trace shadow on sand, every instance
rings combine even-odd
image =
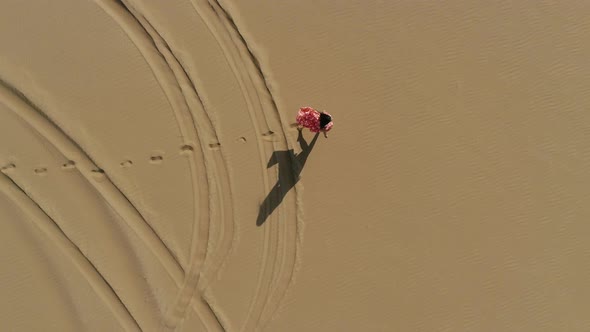
[[[258,217],[256,223],[257,226],[261,226],[273,212],[281,203],[283,199],[291,188],[299,181],[301,173],[308,157],[312,150],[319,136],[317,132],[309,145],[303,137],[302,130],[299,130],[297,141],[299,142],[302,151],[295,156],[293,149],[285,151],[275,151],[267,165],[267,169],[278,163],[279,171],[278,180],[263,202],[260,206]]]

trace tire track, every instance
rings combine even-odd
[[[261,110],[255,110],[263,107],[258,91],[254,83],[250,72],[239,70],[238,67],[248,67],[248,63],[244,63],[244,49],[240,47],[240,42],[236,40],[231,31],[224,22],[225,13],[217,6],[206,1],[200,1],[192,0],[191,2],[196,12],[201,18],[220,47],[224,55],[225,59],[233,74],[242,92],[252,124],[256,133],[262,134],[263,139],[257,137],[256,142],[259,153],[259,159],[263,182],[264,192],[269,191],[271,187],[269,178],[265,169],[267,156],[272,154],[274,150],[274,143],[272,149],[268,149],[267,142],[273,140],[274,134],[268,121]],[[272,249],[274,246],[268,244],[273,241],[272,233],[276,228],[276,226],[270,226],[263,229],[264,235],[262,259],[262,271],[268,271],[268,260],[276,260],[271,257],[277,251]],[[258,281],[258,288],[257,293],[260,293],[260,286],[265,283],[265,275],[261,274]],[[267,130],[261,130],[264,126]],[[258,107],[253,105],[258,103]],[[249,310],[252,311],[252,305]]]
[[[172,84],[162,84],[163,78],[157,77],[163,90],[172,85],[180,87],[183,104],[174,109],[178,125],[191,142],[198,142],[200,149],[197,150],[202,165],[198,168],[193,165],[198,164],[191,155],[196,154],[192,148],[185,150],[191,163],[191,171],[193,179],[201,176],[201,183],[208,183],[208,193],[202,191],[199,197],[208,197],[208,206],[202,202],[195,202],[195,206],[200,205],[201,217],[198,223],[201,227],[194,233],[191,248],[190,259],[191,263],[185,275],[183,284],[177,295],[175,303],[171,305],[166,320],[168,325],[174,327],[181,318],[185,315],[185,311],[198,289],[205,289],[196,285],[201,283],[201,276],[206,273],[214,275],[231,250],[234,234],[233,208],[230,182],[218,180],[230,178],[227,172],[226,163],[212,119],[197,91],[195,86],[167,43],[142,14],[125,0],[126,9],[143,28],[144,36],[131,36],[129,27],[124,27],[130,38],[150,38],[159,54],[165,61],[174,77]],[[219,330],[223,329],[219,319],[200,294],[200,299],[195,300],[194,307],[201,308],[199,315],[203,321],[203,314],[211,318],[203,322],[211,330]],[[223,226],[223,232],[220,236],[219,246],[212,251],[209,247],[210,242],[209,233],[210,224],[217,221]],[[152,67],[149,56],[150,52],[142,49],[148,47],[146,43],[135,43]],[[207,270],[204,265],[206,259],[213,260],[215,264],[209,264]],[[199,181],[193,183],[193,191],[203,187],[198,185]],[[222,172],[222,176],[217,176],[218,172]],[[161,74],[154,71],[154,76]],[[190,123],[193,127],[185,127]],[[136,29],[131,32],[138,33]],[[229,208],[224,207],[229,203]]]
[[[268,298],[270,290],[277,257],[277,251],[278,241],[276,234],[280,225],[274,222],[268,224],[263,229],[264,235],[263,247],[261,259],[261,271],[258,278],[255,294],[251,302],[246,320],[243,324],[241,330],[246,331],[252,331],[258,326],[258,322],[264,308],[264,303]],[[209,4],[216,14],[218,19],[228,35],[233,45],[237,50],[234,60],[239,62],[247,69],[245,74],[246,80],[244,83],[254,88],[254,98],[258,105],[257,110],[258,116],[251,112],[250,115],[256,132],[261,133],[256,124],[259,118],[265,119],[266,124],[269,133],[273,132],[266,116],[263,111],[264,105],[255,84],[250,62],[248,63],[247,49],[243,42],[243,38],[239,35],[227,14],[216,2],[209,2]],[[258,139],[258,145],[261,156],[261,168],[263,175],[265,192],[271,191],[271,186],[266,170],[266,156],[273,154],[275,145],[272,143],[272,149],[268,149],[268,145]],[[252,94],[248,94],[246,98],[252,98]]]
[[[141,331],[137,322],[123,302],[117,295],[109,284],[91,262],[61,229],[53,219],[28,195],[11,179],[7,175],[0,173],[0,191],[9,199],[26,215],[32,220],[35,226],[53,243],[58,247],[60,251],[72,261],[72,263],[80,272],[100,299],[105,302],[121,325],[127,331]]]
[[[248,66],[243,62],[243,58],[239,49],[240,44],[233,41],[231,32],[223,22],[224,13],[220,13],[219,8],[207,2],[205,6],[192,1],[193,6],[218,42],[224,53],[226,59],[236,78],[243,93],[255,132],[262,134],[273,133],[266,119],[260,110],[257,116],[252,98],[258,100],[259,107],[262,108],[261,100],[248,72],[245,73],[237,69],[237,63],[241,62],[241,67]],[[248,315],[251,316],[253,311],[261,311],[256,308],[258,298],[265,296],[266,292],[263,286],[270,283],[269,271],[271,274],[274,269],[268,267],[269,261],[274,261],[273,255],[276,251],[269,244],[272,240],[272,232],[277,226],[264,227],[264,237],[262,257],[262,272],[259,276],[257,284],[257,288],[255,297],[250,306]],[[265,192],[270,190],[270,182],[267,174],[265,170],[266,162],[266,156],[271,155],[274,150],[265,149],[265,144],[262,140],[258,139],[256,141],[259,153],[259,160],[263,177],[263,185]],[[230,37],[221,37],[224,31]],[[269,128],[265,131],[261,131],[261,127]],[[246,321],[244,326],[248,329]],[[207,16],[214,16],[211,19]],[[261,122],[261,117],[265,120]],[[232,51],[230,48],[237,49]],[[264,293],[261,297],[260,293]]]
[[[208,143],[202,141],[201,136],[212,137],[211,133],[203,133],[212,127],[209,116],[204,116],[209,122],[209,126],[204,128],[189,127],[185,124],[190,123],[196,126],[198,122],[194,119],[192,114],[189,110],[189,102],[187,97],[192,95],[187,91],[190,87],[185,71],[181,67],[166,43],[145,18],[125,2],[126,9],[144,29],[146,35],[150,37],[159,53],[163,58],[174,76],[173,86],[179,86],[183,104],[176,108],[175,117],[185,141],[192,142],[198,142],[199,149],[195,153],[194,149],[186,154],[189,161],[193,194],[200,190],[200,195],[194,195],[195,216],[200,215],[194,222],[193,233],[189,258],[189,266],[185,273],[183,281],[175,300],[170,306],[165,316],[166,324],[174,329],[180,319],[185,315],[185,311],[192,299],[196,290],[196,286],[200,278],[201,269],[207,254],[207,245],[209,241],[209,230],[214,203],[213,198],[214,194],[211,189],[215,182],[215,178],[210,175],[212,166],[207,163],[203,154],[207,153],[204,146]],[[197,94],[191,104],[202,104]],[[200,199],[196,197],[207,197],[207,199]],[[205,182],[206,186],[198,185]],[[161,89],[167,89],[163,85]],[[198,157],[192,156],[198,153]],[[200,164],[196,159],[200,158]],[[202,181],[196,181],[199,177]]]
[[[226,163],[222,149],[211,150],[203,140],[203,136],[211,138],[218,148],[219,141],[209,113],[197,93],[197,89],[167,43],[140,12],[125,0],[126,9],[141,28],[123,28],[149,63],[161,87],[166,90],[173,76],[175,85],[180,87],[181,93],[173,92],[175,96],[170,97],[171,92],[166,92],[176,113],[183,113],[177,117],[180,127],[189,118],[194,125],[195,135],[200,134],[200,140],[195,139],[201,146],[209,187],[209,225],[219,219],[226,229],[233,231],[234,221],[228,222],[224,211],[233,211],[231,183],[222,183],[219,179],[228,178]],[[263,135],[257,143],[265,193],[271,189],[268,173],[265,169],[267,157],[275,151],[289,146],[284,123],[280,118],[280,114],[261,69],[261,65],[252,52],[230,16],[217,2],[192,0],[192,4],[220,45],[242,91],[255,132]],[[272,318],[293,278],[296,263],[300,218],[296,187],[294,196],[287,197],[263,230],[262,268],[258,278],[256,294],[251,303],[247,320],[242,328],[249,330],[262,326]],[[193,264],[189,267],[175,305],[167,316],[167,322],[171,327],[184,315],[184,311],[197,289],[203,293],[208,285],[207,279],[215,277],[230,252],[234,234],[219,234],[221,241],[216,250],[206,249],[204,254],[208,262],[205,267],[200,260],[198,268]],[[195,262],[194,251],[202,253],[200,247],[191,247],[191,263]],[[210,243],[212,239],[194,238],[194,244]],[[131,25],[128,19],[119,19],[119,24]],[[145,39],[145,35],[149,36],[150,42],[136,39]],[[185,105],[175,108],[174,102]],[[197,270],[207,278],[200,278]],[[290,213],[294,206],[295,213]]]
[[[295,207],[296,219],[290,222],[288,218],[291,213],[286,213],[287,206],[282,203],[278,210],[278,222],[272,222],[264,229],[265,235],[262,271],[259,278],[256,294],[249,311],[248,317],[243,329],[248,331],[263,326],[272,318],[293,278],[297,260],[298,244],[297,238],[300,234],[297,228],[301,220],[300,210],[297,206],[300,200],[296,198],[291,203]],[[240,32],[234,19],[227,9],[218,1],[211,0],[207,2],[214,10],[238,51],[239,57],[246,68],[251,83],[255,88],[261,112],[267,123],[274,122],[274,127],[282,130],[282,142],[273,142],[273,151],[267,151],[267,156],[278,148],[286,148],[291,145],[286,134],[288,124],[281,119],[277,104],[268,85],[268,78],[264,75],[261,64],[246,41],[246,37]],[[296,197],[298,195],[297,188],[295,188]],[[270,190],[268,183],[264,185]],[[275,254],[280,251],[280,255]]]
[[[76,162],[76,167],[87,181],[113,209],[154,255],[168,274],[177,285],[181,284],[183,277],[183,270],[172,254],[134,206],[125,196],[111,181],[108,177],[79,146],[41,112],[36,109],[20,96],[16,94],[4,84],[0,82],[0,98],[8,109],[30,126],[49,142],[67,159]]]

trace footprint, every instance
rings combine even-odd
[[[220,149],[221,144],[218,142],[210,144],[209,143],[209,148],[213,150],[217,150]]]
[[[0,168],[0,171],[3,173],[9,172],[13,171],[16,167],[17,166],[13,163],[10,163]]]
[[[269,131],[267,132],[262,134],[262,138],[263,140],[273,142],[278,140],[277,136],[274,131]]]
[[[44,167],[34,168],[34,173],[38,175],[45,175],[47,172],[48,171],[47,168]]]
[[[248,140],[244,137],[241,137],[236,140],[236,141],[240,143],[246,143],[247,141]]]
[[[68,161],[62,165],[62,169],[65,170],[71,170],[75,168],[76,164],[74,161],[70,160]]]
[[[133,164],[134,163],[130,160],[126,160],[122,162],[121,161],[120,166],[124,168],[128,168],[132,166]]]
[[[159,155],[155,155],[150,157],[150,163],[153,164],[161,164],[163,161],[163,156]]]
[[[182,146],[181,145],[180,152],[183,155],[189,155],[193,153],[194,151],[194,150],[193,146],[187,144]]]
[[[92,176],[95,180],[100,181],[104,180],[106,177],[104,170],[100,169],[93,169],[92,171],[91,169],[92,175]]]

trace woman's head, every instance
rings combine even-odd
[[[320,122],[320,128],[323,129],[327,129],[326,126],[332,122],[332,117],[328,114],[324,112],[322,112],[321,111],[319,120]]]

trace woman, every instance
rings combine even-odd
[[[306,128],[313,132],[323,132],[325,137],[327,138],[327,132],[331,130],[333,126],[332,117],[330,114],[324,111],[320,112],[317,111],[311,107],[302,107],[299,111],[296,120],[299,128],[305,127]]]

